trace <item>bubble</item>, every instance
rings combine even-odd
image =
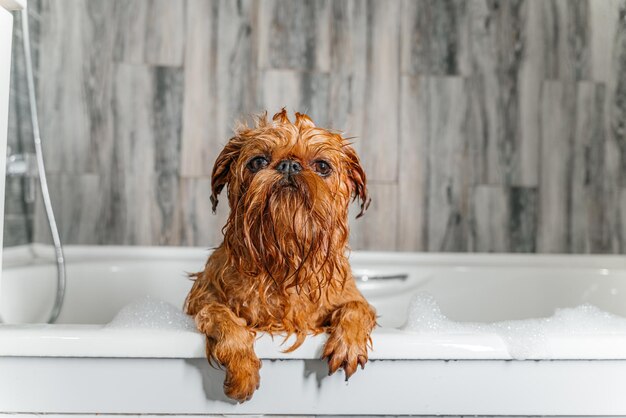
[[[196,329],[193,319],[184,313],[180,309],[165,301],[147,296],[145,296],[130,303],[121,309],[113,319],[107,326],[109,328],[123,328],[130,329],[134,328],[163,329],[194,330]]]
[[[603,311],[595,306],[589,304],[585,304],[572,308],[557,309],[552,317],[521,320],[514,320],[490,323],[460,322],[452,321],[443,314],[433,295],[422,292],[415,295],[410,304],[407,324],[403,326],[405,330],[424,333],[490,333],[497,334],[505,343],[511,357],[515,359],[542,358],[549,358],[551,354],[548,341],[551,336],[588,336],[626,334],[626,318]]]

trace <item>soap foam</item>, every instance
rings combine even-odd
[[[131,329],[136,328],[188,330],[194,330],[196,329],[193,319],[185,314],[180,309],[165,301],[147,296],[145,296],[130,303],[121,309],[113,319],[107,326],[110,328],[124,328]]]
[[[423,333],[461,333],[465,334],[474,333],[491,333],[499,335],[505,343],[512,358],[517,359],[538,358],[549,356],[548,337],[552,335],[612,335],[626,333],[626,318],[603,311],[592,305],[586,304],[573,308],[557,309],[552,317],[523,320],[515,320],[490,323],[477,323],[452,321],[444,315],[433,296],[427,293],[422,292],[415,295],[409,307],[408,321],[404,328],[405,330]]]

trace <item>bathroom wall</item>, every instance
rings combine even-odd
[[[33,152],[34,148],[27,91],[21,24],[21,20],[17,12],[14,20],[13,43],[13,53],[11,65],[11,78],[8,135],[8,154],[13,155]],[[28,243],[33,240],[34,203],[37,190],[35,186],[34,179],[28,180],[18,177],[6,176],[5,200],[4,246],[14,246]],[[38,82],[38,77],[39,35],[38,37],[40,17],[38,11],[40,7],[40,0],[28,0],[29,21],[31,36],[31,48],[33,53],[34,79]]]
[[[281,107],[308,112],[318,124],[343,130],[354,137],[368,175],[373,202],[368,214],[352,224],[352,245],[354,249],[391,250],[533,252],[626,252],[626,0],[522,1],[451,0],[326,0],[310,1],[252,0],[42,1],[37,6],[38,76],[39,107],[51,189],[63,240],[68,244],[187,245],[208,247],[219,243],[227,208],[222,204],[212,216],[209,199],[211,166],[237,117],[267,109],[272,113]],[[32,239],[40,243],[50,241],[40,198],[32,208]],[[13,118],[15,135],[27,140],[26,118]],[[17,82],[14,91],[19,96],[24,85]],[[27,225],[31,218],[26,209],[23,219]],[[12,101],[20,110],[24,102]]]

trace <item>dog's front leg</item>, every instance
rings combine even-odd
[[[323,358],[328,358],[329,368],[329,374],[333,374],[340,366],[344,369],[346,380],[356,371],[358,364],[363,368],[368,359],[368,347],[371,343],[370,334],[376,323],[375,311],[365,300],[347,302],[331,313],[330,318],[329,337],[324,349]]]
[[[224,386],[224,391],[227,396],[238,401],[242,402],[250,399],[256,389],[258,389],[260,380],[259,371],[261,364],[254,351],[254,343],[255,333],[246,327],[246,321],[238,317],[226,306],[222,304],[212,302],[202,307],[195,316],[195,321],[199,331],[206,335],[206,346],[207,356],[210,362],[216,361],[225,367],[226,375]]]

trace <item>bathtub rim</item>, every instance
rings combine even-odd
[[[41,324],[19,325],[4,325],[0,326],[0,356],[71,357],[201,358],[205,356],[203,336],[193,331],[137,329],[112,329],[102,325]],[[489,333],[420,334],[389,328],[377,328],[373,333],[374,349],[369,357],[373,360],[514,360],[501,336]],[[532,261],[534,267],[605,269],[626,269],[626,257],[617,255],[563,255],[416,253],[356,252],[351,253],[351,260],[357,263],[372,263],[394,267],[416,263],[422,266],[448,266],[462,268],[477,266],[527,266]],[[72,246],[68,246],[65,251],[68,264],[97,261],[150,259],[169,260],[191,260],[206,259],[211,249],[191,247]],[[555,335],[548,340],[551,354],[529,360],[626,360],[626,334],[593,335],[592,339],[583,336]],[[292,353],[283,353],[282,338],[261,334],[256,343],[257,354],[263,359],[319,359],[326,336],[308,337],[300,349]],[[6,269],[52,262],[54,254],[51,247],[39,243],[6,249],[4,255]]]
[[[626,255],[614,254],[509,253],[486,253],[482,252],[464,253],[381,251],[368,251],[354,250],[349,253],[350,260],[359,263],[378,263],[389,265],[417,263],[421,266],[446,266],[459,268],[479,266],[515,266],[528,267],[532,262],[532,267],[561,268],[565,265],[570,268],[609,269],[626,269]],[[215,247],[150,246],[118,245],[68,245],[64,247],[67,263],[112,259],[126,260],[149,259],[157,257],[161,260],[195,260],[208,258]],[[36,262],[54,261],[54,251],[53,246],[37,243],[3,248],[3,267],[9,268]]]

